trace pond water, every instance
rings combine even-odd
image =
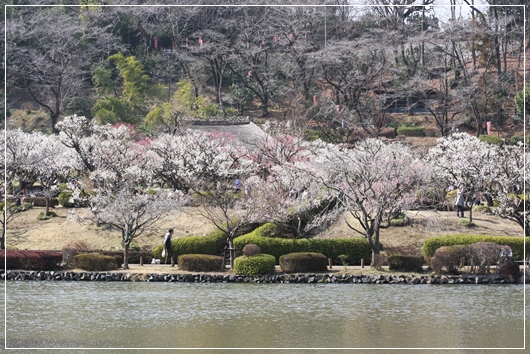
[[[428,352],[448,352],[447,348],[522,348],[524,344],[524,285],[402,285],[350,284],[244,284],[237,283],[211,284],[192,283],[90,282],[65,282],[11,281],[6,283],[6,291],[1,294],[2,301],[6,300],[6,348],[88,348],[80,352],[118,352],[120,348],[137,348],[137,352],[157,352],[162,350],[145,350],[149,348],[218,348],[209,352],[216,352],[223,348],[247,348],[247,352],[259,352],[255,348],[270,349],[266,352],[285,352],[271,348],[292,348],[288,353],[305,353],[310,348],[437,348]],[[32,352],[20,349],[8,352]]]

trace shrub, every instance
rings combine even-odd
[[[347,266],[349,264],[348,261],[349,257],[346,255],[342,254],[338,256],[339,259],[342,264],[342,265]]]
[[[518,264],[513,262],[506,262],[499,266],[497,270],[498,270],[499,275],[506,278],[513,278],[517,279],[521,276],[521,272]]]
[[[469,245],[478,242],[492,242],[501,245],[507,245],[511,247],[514,259],[519,260],[524,260],[524,238],[520,237],[508,236],[473,235],[465,234],[454,234],[450,235],[438,236],[427,239],[422,246],[422,250],[426,258],[432,257],[437,249],[443,246],[462,245]],[[527,249],[530,249],[530,238],[527,238],[526,245]]]
[[[33,204],[32,204],[28,202],[24,202],[24,204],[23,202],[19,208],[20,211],[26,211],[33,208]]]
[[[495,243],[489,242],[478,242],[468,246],[467,253],[468,257],[467,262],[471,267],[472,270],[480,274],[485,274],[490,272],[490,266],[496,264],[499,260],[502,246]]]
[[[60,193],[57,198],[59,204],[64,207],[66,208],[70,208],[74,207],[74,203],[69,201],[73,193],[71,192],[64,191]]]
[[[70,243],[62,248],[62,249],[63,256],[62,263],[66,265],[70,265],[73,264],[73,257],[78,254],[81,253],[86,253],[92,250],[92,247],[85,242],[83,241],[78,241],[76,242]]]
[[[479,138],[480,141],[490,144],[495,145],[501,146],[504,145],[504,141],[502,138],[489,135],[480,135]]]
[[[415,137],[421,137],[425,136],[425,133],[424,128],[420,127],[401,126],[397,128],[397,134],[400,135]]]
[[[358,264],[362,258],[370,260],[372,252],[367,240],[363,238],[318,239],[290,239],[267,237],[261,236],[256,231],[239,237],[234,240],[237,255],[240,256],[245,245],[252,243],[258,245],[261,249],[262,253],[273,255],[279,263],[280,256],[291,253],[300,252],[310,252],[323,253],[327,258],[331,258],[335,264],[340,264],[339,255],[347,255],[351,264]]]
[[[327,267],[328,261],[326,256],[320,253],[310,252],[300,252],[287,254],[281,256],[279,262],[281,268],[283,272],[289,273],[306,272],[323,272],[327,271]]]
[[[389,270],[399,271],[416,272],[420,272],[423,270],[424,258],[421,256],[412,256],[394,255],[390,255],[387,260],[389,266]]]
[[[173,259],[176,260],[180,255],[189,254],[207,254],[218,255],[223,254],[223,248],[226,242],[226,237],[225,233],[218,230],[216,230],[206,236],[195,236],[173,239],[172,241]],[[154,248],[152,254],[154,258],[161,259],[161,254],[164,246],[161,244]]]
[[[234,272],[237,274],[251,276],[255,276],[263,274],[275,274],[275,265],[276,261],[274,256],[266,254],[258,254],[251,257],[243,256],[237,257],[234,262]]]
[[[478,212],[485,214],[491,214],[492,212],[491,208],[488,206],[483,205],[479,205],[474,208],[474,209],[477,213]]]
[[[248,244],[244,246],[242,251],[244,256],[250,257],[261,253],[261,251],[260,247],[254,244]]]
[[[57,251],[39,251],[17,250],[11,250],[5,251],[0,251],[1,264],[0,268],[4,268],[4,258],[7,269],[36,270],[55,270],[60,264],[63,257],[62,253]]]
[[[141,247],[136,243],[134,243],[134,242],[130,244],[129,249],[129,250],[134,251],[141,251]]]
[[[109,256],[96,253],[87,253],[83,254],[79,254],[74,256],[74,263],[75,267],[81,269],[89,271],[102,271],[111,270],[117,268],[116,260],[113,256]]]
[[[515,135],[511,137],[509,141],[511,142],[509,143],[514,145],[518,143],[523,143],[524,141],[524,136],[520,135]]]
[[[452,274],[456,274],[460,268],[464,265],[466,257],[466,247],[462,245],[457,245],[455,246],[443,246],[437,249],[434,254],[430,261],[430,265],[434,272],[439,273],[445,268],[447,272]]]
[[[458,222],[459,227],[460,226],[466,227],[468,228],[475,227],[475,224],[466,219],[463,219]]]
[[[198,271],[203,272],[214,271],[218,271],[222,270],[223,260],[223,256],[218,256],[206,254],[189,254],[185,255],[180,255],[177,259],[179,269],[189,271]]]
[[[405,215],[400,216],[400,217],[390,220],[390,225],[396,227],[400,227],[410,225],[411,222],[410,219]]]
[[[47,216],[46,216],[44,211],[42,211],[38,214],[37,219],[40,220],[48,220],[52,218],[57,216],[57,214],[55,212],[51,211],[49,211]]]

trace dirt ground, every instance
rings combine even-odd
[[[59,216],[42,222],[37,219],[37,215],[44,208],[35,207],[27,211],[21,213],[8,224],[6,243],[7,249],[50,250],[60,250],[65,246],[76,242],[83,241],[93,249],[110,250],[121,250],[121,235],[118,230],[101,228],[90,222],[79,223],[72,220],[69,215],[73,210],[60,207],[53,209]],[[454,212],[424,211],[409,211],[408,215],[413,221],[412,225],[382,229],[380,241],[384,246],[386,254],[421,254],[421,246],[426,239],[434,236],[453,233],[485,234],[490,235],[523,237],[523,229],[514,222],[491,215],[473,212],[473,222],[477,225],[471,229],[457,225],[461,219],[457,218]],[[216,228],[199,214],[196,208],[186,208],[181,211],[158,221],[151,229],[133,241],[143,248],[149,250],[162,243],[165,230],[171,227],[175,229],[174,238],[208,234]],[[317,236],[321,238],[360,237],[346,225],[345,219],[338,219],[329,229]],[[77,209],[76,213],[81,217],[89,215],[87,210]]]

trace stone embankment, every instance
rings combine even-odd
[[[522,283],[524,278],[504,278],[497,274],[485,275],[362,275],[340,274],[287,274],[252,276],[246,276],[230,274],[151,274],[129,273],[75,272],[45,271],[28,271],[0,270],[1,280],[67,281],[108,281],[167,282],[208,283],[293,283],[297,284],[304,283],[315,284],[319,283],[346,284],[476,284],[495,284]],[[527,275],[526,282],[530,282],[530,277]]]

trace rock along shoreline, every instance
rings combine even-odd
[[[365,275],[339,274],[286,274],[251,276],[228,274],[160,274],[136,273],[90,272],[56,271],[34,271],[0,270],[0,276],[1,280],[20,281],[95,281],[118,282],[166,282],[189,283],[282,283],[305,284],[415,284],[516,284],[525,282],[524,275],[518,278],[502,277],[498,274],[482,275]],[[526,282],[530,282],[530,277],[526,275]]]

